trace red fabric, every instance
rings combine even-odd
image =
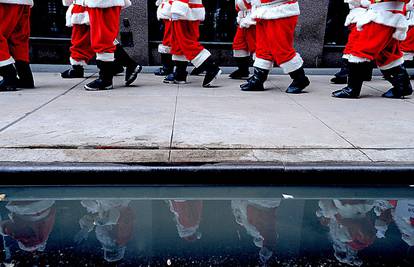
[[[407,38],[403,41],[400,44],[400,49],[404,52],[414,53],[414,27],[412,26],[411,25],[407,33]]]
[[[114,53],[116,49],[114,42],[118,35],[120,26],[120,15],[121,9],[120,5],[115,7],[105,8],[86,8],[89,14],[90,20],[90,27],[91,41],[92,49],[97,53]]]
[[[247,51],[251,53],[254,53],[256,49],[256,26],[252,26],[248,28],[242,28],[238,27],[233,42],[233,50],[242,50]]]
[[[252,205],[247,205],[247,218],[249,223],[254,226],[263,238],[263,246],[268,248],[276,245],[277,238],[276,223],[276,214],[277,208],[272,208],[256,207]]]
[[[30,6],[26,5],[8,4],[4,4],[0,3],[0,16],[1,20],[0,25],[0,62],[6,60],[12,57],[16,60],[29,62],[29,47],[30,25]]]
[[[90,26],[86,25],[80,25],[74,24],[72,30],[72,37],[71,41],[72,45],[70,49],[71,54],[71,58],[77,61],[85,61],[85,63],[89,63],[87,62],[94,57],[95,53],[91,46]]]
[[[403,56],[399,46],[400,42],[393,37],[393,35],[395,28],[372,22],[363,26],[362,31],[357,31],[357,33],[353,35],[352,39],[350,40],[353,44],[351,49],[349,50],[349,54],[360,58],[364,58],[370,60],[375,60],[379,67],[387,65],[397,60]]]
[[[164,26],[164,31],[162,43],[165,46],[171,47],[172,45],[172,21],[168,20],[164,19],[166,20],[163,20]]]
[[[295,28],[298,20],[298,16],[291,16],[291,17],[272,20],[263,20],[261,19],[257,20],[256,29],[256,57],[262,59],[275,62],[279,65],[289,61],[295,57],[296,53],[293,45],[294,43],[294,38]]]
[[[357,37],[358,33],[356,24],[351,24],[348,26],[349,32],[347,43],[343,52],[343,54],[350,54],[355,44],[355,42],[357,39]]]
[[[172,21],[172,43],[171,55],[183,55],[190,61],[194,59],[204,48],[198,40],[200,35],[199,30],[200,21],[194,21],[178,20],[176,21]]]
[[[176,212],[178,216],[178,220],[179,224],[183,226],[183,228],[187,228],[196,227],[200,224],[201,220],[202,213],[203,207],[203,202],[199,200],[189,200],[187,201],[171,201],[172,209],[173,207],[174,212]]]

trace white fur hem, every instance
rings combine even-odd
[[[90,8],[106,8],[118,6],[125,7],[127,7],[131,5],[131,2],[128,0],[84,0],[85,2],[85,6],[89,7]]]
[[[158,48],[158,52],[162,54],[170,54],[171,48],[171,47],[163,45],[164,44],[159,44]]]
[[[388,64],[383,66],[379,66],[379,69],[382,70],[386,70],[402,65],[404,62],[404,58],[402,57]]]
[[[414,53],[412,52],[403,52],[403,57],[405,61],[413,61],[414,59]]]
[[[233,57],[237,57],[238,58],[242,57],[246,57],[250,56],[250,53],[248,51],[244,50],[233,50]]]
[[[173,61],[177,61],[188,62],[189,60],[183,55],[172,55],[172,59]]]
[[[273,19],[285,18],[287,17],[296,16],[300,14],[299,4],[297,2],[289,4],[269,5],[255,7],[255,5],[252,10],[252,15],[251,15],[253,19],[268,19],[266,20]]]
[[[351,55],[349,55],[348,60],[351,63],[358,63],[369,62],[372,61],[366,58],[363,58]]]
[[[159,20],[166,19],[170,19],[171,17],[171,4],[169,2],[165,2],[158,6],[157,11],[157,19]]]
[[[33,6],[34,4],[33,0],[0,0],[0,3],[11,4],[26,5]]]
[[[115,60],[114,53],[97,53],[96,55],[96,59],[99,60],[106,62],[113,62]]]
[[[72,65],[76,65],[85,66],[87,65],[86,61],[83,60],[79,61],[75,60],[74,58],[70,57],[70,64]]]
[[[63,7],[64,6],[71,6],[69,5],[73,4],[73,0],[62,0]]]
[[[204,49],[190,62],[197,68],[200,67],[211,55],[211,54],[208,50]]]
[[[342,58],[345,59],[350,60],[348,59],[352,56],[349,54],[343,54]]]
[[[273,61],[270,61],[256,57],[255,61],[253,66],[256,67],[267,70],[271,70],[272,69],[274,64]]]
[[[284,72],[285,73],[290,73],[302,67],[304,62],[300,55],[301,54],[296,53],[296,55],[290,60],[286,62],[280,64],[280,66]]]
[[[82,13],[73,13],[71,16],[71,25],[89,25],[90,21],[89,20],[89,15],[87,11],[86,11]]]
[[[188,4],[180,1],[178,0],[177,0],[173,2],[171,8],[171,13],[177,14],[181,17],[184,17],[189,13],[190,9]]]
[[[16,63],[15,62],[15,61],[11,56],[10,58],[6,60],[0,61],[0,67],[3,67],[8,65]]]

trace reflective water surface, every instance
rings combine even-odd
[[[1,228],[1,249],[0,262],[5,266],[211,266],[414,266],[414,199],[311,199],[307,200],[281,199],[188,200],[184,199],[160,200],[132,200],[118,199],[55,200],[7,201],[0,202]]]

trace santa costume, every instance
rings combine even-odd
[[[205,77],[203,81],[203,87],[207,87],[211,86],[221,73],[221,70],[212,58],[210,52],[203,47],[198,40],[200,35],[199,30],[200,22],[205,19],[205,9],[202,3],[202,0],[170,0],[171,6],[166,12],[172,20],[172,34],[171,51],[172,57],[175,67],[175,72],[167,76],[164,80],[165,83],[186,83],[188,71],[186,71],[189,61],[201,72],[206,71]]]
[[[240,85],[243,91],[264,91],[263,83],[267,80],[269,71],[273,68],[274,63],[280,66],[284,72],[289,74],[293,81],[285,92],[295,94],[300,93],[311,83],[306,76],[303,67],[303,61],[301,57],[294,49],[294,35],[296,26],[300,12],[297,0],[252,0],[252,10],[251,17],[256,20],[256,58],[254,64],[254,75],[248,79],[247,83]]]
[[[172,22],[169,16],[169,12],[171,5],[168,0],[156,0],[157,10],[157,19],[163,22],[164,28],[163,38],[162,42],[158,47],[158,51],[161,56],[161,64],[162,64],[161,68],[156,71],[154,75],[161,76],[166,76],[173,73],[174,67],[172,60],[171,50],[172,34]]]
[[[410,0],[370,0],[367,5],[359,0],[352,0],[354,2],[368,6],[367,10],[355,18],[357,30],[357,34],[352,37],[353,46],[349,49],[349,69],[348,86],[342,89],[333,92],[331,96],[341,98],[358,98],[363,84],[364,78],[370,70],[371,61],[375,61],[386,79],[392,83],[392,88],[381,96],[391,98],[401,98],[412,94],[412,89],[407,72],[403,65],[403,54],[400,49],[400,41],[405,39],[408,28],[408,24],[406,18],[406,5]]]
[[[401,42],[400,47],[404,55],[404,59],[405,63],[408,62],[412,62],[414,59],[414,9],[413,4],[414,6],[414,1],[412,0],[411,0],[407,6],[407,17],[409,29],[408,28],[407,36],[405,40]],[[411,78],[409,79],[414,79],[414,75],[413,75],[409,77]]]
[[[33,5],[33,0],[0,0],[0,16],[1,20],[0,27],[0,76],[4,77],[0,84],[0,91],[14,91],[18,88],[34,88],[33,76],[29,64],[29,47],[30,25],[30,18],[31,8]]]
[[[233,79],[243,79],[248,77],[250,73],[249,74],[250,57],[254,55],[256,47],[256,22],[251,17],[251,0],[235,0],[236,11],[238,12],[237,19],[238,27],[233,42],[233,56],[236,61],[238,69],[232,73],[228,76]]]
[[[179,237],[187,241],[192,242],[201,239],[202,234],[199,229],[202,217],[203,207],[203,201],[199,200],[169,200],[168,203],[171,211],[174,215],[174,221],[175,221]]]
[[[56,210],[54,207],[54,201],[46,200],[40,201],[12,201],[7,204],[6,207],[9,212],[9,219],[0,222],[0,232],[2,235],[9,236],[17,241],[20,249],[30,252],[39,251],[44,251],[50,234],[52,232],[55,221]]]
[[[274,251],[278,235],[276,229],[276,217],[277,209],[280,205],[281,201],[279,198],[274,200],[232,200],[231,205],[234,216],[237,223],[246,229],[247,233],[253,238],[254,245],[260,248],[259,254],[260,262],[261,262],[260,266],[265,265],[273,255],[272,249]]]

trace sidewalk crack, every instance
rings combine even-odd
[[[176,92],[177,91],[175,100],[175,104],[173,118],[172,127],[170,137],[169,153],[168,158],[168,162],[171,163],[171,159],[172,149],[174,135],[175,125],[178,102],[178,99],[180,86],[178,84]]]

